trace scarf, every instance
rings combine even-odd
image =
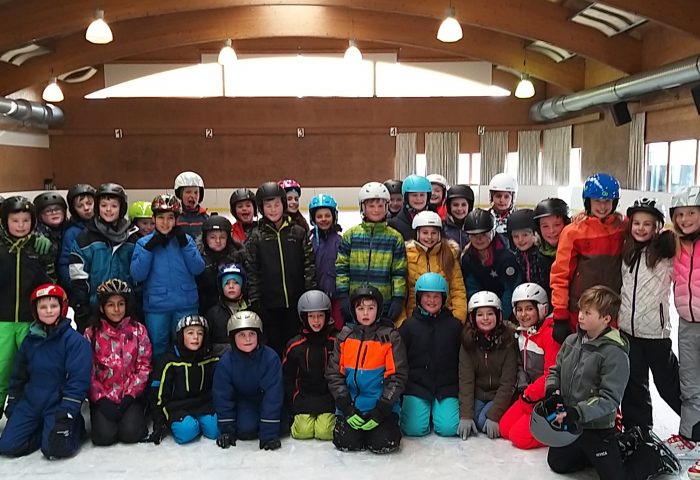
[[[548,257],[554,258],[556,256],[557,248],[556,246],[553,246],[544,241],[542,241],[542,243],[539,248],[540,253]]]
[[[33,232],[21,238],[17,238],[9,234],[4,228],[5,227],[0,227],[0,237],[7,246],[10,254],[16,254],[24,248],[34,237]]]
[[[122,218],[118,220],[116,225],[104,223],[100,218],[95,216],[94,223],[98,232],[108,239],[113,244],[120,244],[125,242],[131,234],[129,222]]]
[[[472,332],[475,343],[482,351],[489,352],[496,350],[501,345],[503,334],[505,328],[502,322],[500,320],[492,331],[486,333],[482,332],[474,325]]]

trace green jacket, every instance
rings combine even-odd
[[[343,234],[336,261],[336,288],[338,296],[348,295],[352,290],[363,285],[372,285],[380,291],[384,300],[384,307],[388,308],[393,298],[403,300],[406,294],[406,285],[407,265],[405,245],[402,235],[384,222],[375,223],[364,222],[351,228]]]
[[[590,429],[605,429],[614,427],[617,412],[629,378],[630,371],[628,354],[630,346],[617,329],[610,328],[596,338],[584,342],[585,332],[580,329],[566,339],[557,356],[556,364],[550,368],[546,383],[546,391],[559,389],[566,405],[575,407],[580,416],[582,427]]]

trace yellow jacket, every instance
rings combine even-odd
[[[441,253],[442,243],[439,243],[427,251],[425,247],[415,240],[406,242],[407,272],[407,293],[403,312],[396,323],[397,328],[412,314],[416,305],[415,292],[415,286],[418,279],[422,274],[429,272],[439,273],[447,280],[449,287],[449,293],[447,301],[447,307],[460,322],[465,323],[467,316],[467,299],[466,290],[460,266],[458,246],[454,241],[449,241],[454,260],[452,274],[448,277],[443,270],[441,263]]]

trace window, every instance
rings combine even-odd
[[[695,184],[695,176],[698,140],[686,140],[684,141],[670,142],[670,153],[669,157],[670,167],[670,189],[671,193],[675,193],[684,188]]]
[[[581,171],[581,148],[572,148],[570,152],[570,167],[569,182],[569,186],[582,186]]]
[[[480,185],[480,166],[481,160],[480,153],[472,153],[471,156],[471,170],[470,185]]]
[[[649,191],[674,193],[696,183],[699,145],[696,139],[668,142],[659,142],[646,144],[646,187]]]
[[[466,185],[479,185],[480,177],[479,179],[480,171],[480,153],[460,153],[458,161],[458,183]]]
[[[415,171],[417,175],[424,176],[426,175],[426,154],[422,153],[424,154],[417,154],[416,156],[416,160]]]
[[[507,154],[507,158],[505,172],[511,175],[515,178],[518,179],[519,156],[519,152],[510,152]]]

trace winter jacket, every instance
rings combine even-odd
[[[59,258],[62,251],[63,241],[65,230],[68,224],[68,220],[64,220],[57,228],[53,228],[40,221],[37,222],[36,227],[36,232],[48,238],[52,242],[52,246],[50,254],[51,255],[51,259],[55,266],[58,266]]]
[[[287,345],[282,364],[286,398],[292,414],[306,414],[315,415],[335,412],[335,403],[330,393],[325,375],[326,368],[335,343],[335,336],[327,328],[319,332],[313,332],[305,329],[302,334],[295,336]]]
[[[578,301],[584,290],[595,285],[605,285],[617,293],[621,289],[621,256],[625,223],[618,214],[611,214],[602,221],[595,216],[587,216],[582,220],[572,222],[563,229],[560,236],[555,260],[552,266],[550,275],[551,299],[555,319],[570,318],[570,328],[575,331],[577,325],[570,313],[579,311]]]
[[[479,291],[486,290],[496,293],[501,298],[504,319],[511,315],[512,309],[511,300],[513,291],[522,281],[522,274],[514,253],[507,248],[507,243],[502,235],[496,234],[489,248],[489,257],[485,265],[481,260],[479,252],[470,246],[461,257],[461,267],[468,297]]]
[[[388,220],[388,225],[399,232],[402,236],[405,242],[415,238],[415,234],[412,227],[413,218],[415,214],[410,213],[407,207],[405,207],[395,216]]]
[[[0,322],[31,322],[33,318],[29,299],[34,289],[42,284],[53,282],[46,271],[53,271],[53,264],[49,255],[39,255],[34,249],[35,234],[31,234],[20,239],[16,239],[7,234],[0,227]]]
[[[336,260],[342,239],[338,232],[333,228],[326,232],[321,231],[315,227],[311,232],[310,238],[314,253],[316,272],[316,279],[319,289],[325,293],[332,299],[336,297]]]
[[[457,225],[448,215],[447,219],[443,223],[443,236],[448,239],[454,241],[458,246],[459,257],[461,258],[463,252],[469,243],[469,235],[464,229],[463,225],[461,226]]]
[[[615,425],[616,413],[622,399],[629,377],[629,344],[617,329],[609,328],[593,340],[584,339],[586,333],[580,329],[574,334],[567,337],[557,356],[556,364],[550,368],[546,383],[546,391],[560,390],[565,405],[574,407],[578,411],[583,429],[608,429]]]
[[[458,256],[458,245],[449,241],[453,256],[454,264],[451,275],[447,275],[441,264],[442,247],[442,241],[427,251],[421,243],[411,239],[406,245],[407,271],[408,271],[407,282],[408,289],[405,301],[404,311],[396,323],[399,327],[407,317],[412,314],[416,306],[416,297],[415,286],[418,279],[421,275],[427,272],[439,273],[448,281],[449,291],[446,306],[450,311],[460,322],[464,323],[467,316],[467,294]]]
[[[260,416],[258,434],[261,443],[279,438],[281,412],[284,399],[284,389],[280,359],[276,352],[268,346],[259,345],[252,353],[244,353],[235,348],[228,350],[221,358],[215,372],[212,394],[220,430],[224,431],[232,427],[235,433],[238,415],[244,412],[258,411]]]
[[[147,250],[145,246],[155,234],[161,235],[156,231],[138,240],[132,259],[130,272],[134,281],[143,283],[143,312],[169,312],[198,306],[198,295],[195,277],[204,271],[204,262],[191,236],[187,235],[187,243],[186,247],[180,247],[177,239],[173,236],[168,237],[168,241],[165,247],[159,245],[152,251]]]
[[[700,265],[700,247],[697,240],[692,243],[681,240],[681,247],[674,261],[673,279],[674,285],[674,297],[675,305],[681,319],[693,322],[700,321],[700,273],[694,273]]]
[[[151,372],[151,344],[146,329],[144,325],[127,317],[115,325],[104,319],[100,319],[100,325],[95,336],[96,327],[88,327],[83,335],[92,345],[92,381],[89,393],[89,399],[93,404],[102,398],[106,398],[118,404],[128,395],[137,398],[141,396],[147,388],[149,376]]]
[[[68,223],[63,234],[61,249],[58,260],[57,269],[59,284],[64,288],[70,299],[71,295],[70,287],[71,283],[69,270],[70,260],[70,256],[74,241],[80,233],[84,230],[89,222],[77,216],[71,218]]]
[[[221,301],[209,309],[205,315],[209,325],[209,337],[212,348],[213,355],[221,356],[230,345],[231,341],[227,329],[228,321],[233,314],[241,310],[245,310],[249,307],[246,302],[242,300],[234,305],[227,302]]]
[[[475,399],[485,402],[494,401],[486,416],[490,420],[498,422],[510,405],[515,391],[517,372],[517,350],[514,332],[510,325],[505,325],[500,339],[500,343],[494,350],[487,352],[481,349],[473,338],[473,326],[468,322],[462,334],[462,344],[459,354],[459,402],[460,418],[474,419],[474,407]]]
[[[75,417],[79,414],[83,400],[87,397],[91,379],[91,352],[89,343],[76,331],[71,326],[69,319],[62,319],[57,326],[46,329],[39,322],[33,322],[15,357],[13,370],[8,389],[8,403],[5,411],[12,412],[20,402],[28,402],[36,416],[44,417],[60,412],[69,413]]]
[[[385,405],[390,406],[395,413],[400,412],[399,402],[406,385],[409,370],[405,349],[398,331],[391,325],[382,321],[378,321],[368,326],[359,325],[345,326],[338,335],[330,361],[326,370],[326,377],[330,391],[340,412],[345,412],[353,406],[364,414],[370,412],[381,402]]]
[[[240,222],[235,222],[232,227],[232,237],[234,240],[243,244],[246,241],[249,234],[253,229],[257,227],[257,221],[254,221],[250,224],[245,226]]]
[[[513,251],[516,257],[522,276],[521,281],[535,283],[541,286],[546,290],[548,300],[551,296],[550,281],[549,275],[550,275],[551,264],[539,250],[538,246],[533,246],[526,251],[522,251],[515,249]]]
[[[298,225],[303,228],[304,228],[308,235],[310,231],[310,227],[307,221],[301,212],[297,211],[296,213],[288,212],[288,214],[294,224]]]
[[[69,269],[73,298],[70,298],[72,306],[92,305],[95,309],[98,304],[96,292],[97,286],[110,278],[119,278],[133,287],[133,282],[130,270],[131,261],[134,250],[135,237],[131,233],[127,221],[121,218],[117,225],[117,230],[104,223],[96,216],[76,238],[71,249]]]
[[[347,230],[343,235],[336,261],[336,292],[338,296],[348,296],[350,292],[362,285],[372,285],[380,291],[383,297],[385,312],[389,307],[393,298],[404,302],[406,294],[406,277],[407,271],[406,254],[404,241],[399,232],[387,226],[386,222],[373,223],[366,221]]]
[[[431,402],[435,400],[442,400],[448,397],[458,397],[458,373],[460,342],[460,336],[462,329],[462,324],[447,309],[443,309],[434,316],[428,314],[420,308],[415,308],[412,316],[407,319],[399,329],[400,334],[405,347],[408,365],[408,378],[404,394],[418,397]]]
[[[260,220],[257,227],[251,232],[245,244],[246,254],[246,268],[248,276],[248,297],[252,305],[261,304],[268,309],[296,307],[299,298],[304,291],[316,288],[314,257],[307,233],[303,228],[291,222],[287,215],[283,219],[278,231],[275,225],[265,218]]]
[[[517,337],[519,352],[517,391],[522,391],[524,396],[533,404],[545,397],[545,386],[546,378],[550,368],[556,363],[556,358],[561,346],[552,338],[553,324],[552,316],[546,318],[540,327],[524,330],[518,329]]]
[[[206,209],[198,205],[194,211],[187,211],[183,209],[183,211],[177,218],[176,225],[182,228],[185,233],[191,236],[195,240],[201,237],[201,232],[203,223],[209,216]]]
[[[212,399],[212,385],[219,357],[210,355],[207,351],[202,349],[198,352],[193,352],[174,345],[173,348],[160,357],[151,377],[150,391],[151,409],[154,418],[154,425],[172,424],[188,415],[197,416],[214,414]]]
[[[208,246],[205,239],[200,236],[196,243],[199,252],[204,262],[205,266],[203,272],[197,276],[196,280],[198,292],[199,304],[199,310],[201,314],[205,314],[208,310],[218,303],[220,294],[222,288],[218,279],[218,270],[221,265],[232,263],[236,263],[243,266],[245,259],[245,255],[242,244],[232,239],[229,239],[224,250],[220,252],[214,252]]]
[[[647,266],[646,259],[646,253],[649,247],[644,247],[640,256],[635,259],[632,265],[626,265],[623,261],[621,269],[622,276],[621,305],[618,320],[618,328],[630,336],[641,338],[652,339],[670,338],[671,330],[669,309],[671,285],[673,274],[673,258],[663,258],[653,269]]]

